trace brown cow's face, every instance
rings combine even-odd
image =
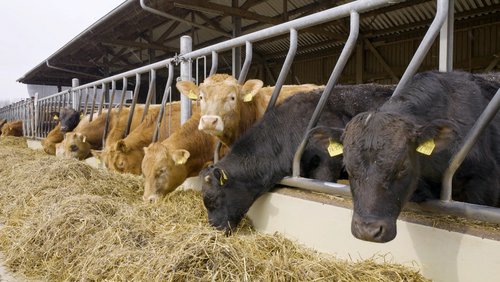
[[[170,150],[160,143],[154,143],[146,148],[144,148],[145,154],[142,164],[142,171],[145,182],[143,201],[152,203],[157,201],[162,197],[176,189],[179,185],[183,183],[187,176],[185,164],[189,157],[189,152],[181,149],[177,150]]]
[[[198,86],[191,82],[187,81],[181,81],[177,83],[177,87],[182,94],[194,99],[200,99],[201,117],[198,129],[215,136],[230,135],[238,129],[240,123],[243,103],[251,102],[255,96],[262,87],[263,83],[259,80],[249,80],[242,86],[239,85],[234,77],[227,75],[217,74],[208,78]]]
[[[357,115],[347,126],[344,134],[343,143],[344,163],[349,176],[350,184],[354,205],[354,212],[351,229],[353,235],[359,239],[376,242],[388,242],[396,237],[396,220],[400,213],[402,208],[416,189],[420,173],[419,154],[416,149],[422,142],[421,136],[425,139],[434,138],[436,142],[436,150],[444,145],[439,136],[435,134],[439,130],[426,128],[416,128],[412,122],[399,115],[387,113],[370,112]]]
[[[79,133],[69,132],[65,134],[63,142],[62,141],[63,147],[63,155],[66,157],[74,158],[82,160],[88,157],[90,153],[90,144],[86,141],[86,137]]]
[[[106,154],[106,167],[111,170],[123,173],[130,173],[140,175],[141,173],[141,163],[144,156],[144,149],[132,148],[128,147],[123,140],[119,140],[119,141],[112,145]]]

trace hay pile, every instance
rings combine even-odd
[[[234,236],[227,237],[208,226],[206,213],[199,193],[192,191],[179,191],[171,194],[158,204],[145,206],[140,199],[142,194],[142,182],[140,177],[115,174],[97,170],[75,160],[63,160],[41,154],[34,154],[28,149],[0,147],[0,222],[5,225],[0,231],[0,250],[5,253],[6,264],[11,269],[32,279],[53,280],[103,280],[176,281],[180,280],[253,281],[308,281],[317,279],[331,281],[426,281],[417,271],[402,266],[371,260],[356,263],[341,261],[310,251],[278,235],[264,235],[255,233],[245,221]]]
[[[0,146],[3,147],[10,146],[23,148],[27,148],[27,142],[25,137],[4,136],[1,136],[0,139]]]

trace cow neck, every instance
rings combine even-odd
[[[254,124],[257,119],[257,110],[256,101],[255,99],[250,102],[246,102],[240,101],[240,120],[238,125],[236,129],[233,134],[225,134],[225,140],[221,139],[222,142],[229,147],[244,133]],[[230,132],[232,131],[227,131]]]
[[[196,176],[202,168],[206,162],[212,160],[215,146],[215,138],[212,136],[198,129],[200,114],[196,112],[189,120],[185,122],[181,128],[176,131],[168,138],[161,143],[171,152],[178,149],[182,149],[186,150],[191,154],[184,166],[187,172],[187,177]]]

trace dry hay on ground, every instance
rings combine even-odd
[[[30,154],[30,149],[0,148],[0,156],[4,161],[0,163],[0,220],[5,226],[0,231],[0,248],[4,252],[7,266],[13,270],[33,279],[51,280],[103,280],[176,281],[180,280],[253,281],[309,281],[317,279],[331,281],[425,281],[418,271],[394,264],[385,263],[382,258],[355,263],[337,260],[304,248],[279,235],[265,235],[254,232],[245,221],[235,235],[228,237],[208,226],[206,213],[199,193],[192,191],[176,191],[157,204],[151,206],[141,202],[142,186],[140,177],[115,174],[93,169],[82,162],[60,159],[40,154]],[[15,155],[5,151],[16,151]]]
[[[25,137],[5,136],[1,136],[0,139],[0,146],[2,147],[11,146],[23,148],[27,148],[28,147],[27,145],[26,138]]]

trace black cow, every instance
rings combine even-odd
[[[293,157],[321,95],[322,90],[316,90],[311,93],[299,93],[289,98],[269,112],[234,143],[230,151],[220,162],[203,170],[200,174],[203,180],[202,189],[205,207],[208,211],[209,222],[213,225],[228,232],[238,224],[257,197],[269,190],[284,177],[291,174]],[[354,116],[358,113],[375,108],[385,102],[393,92],[393,87],[377,85],[360,85],[356,86],[337,86],[326,104],[318,125],[334,122],[338,127],[342,127]],[[326,178],[333,181],[339,176],[340,172],[331,170],[327,173],[323,170],[317,175],[313,172],[322,161],[320,156],[320,160],[314,160],[315,153],[306,152],[308,160],[302,163],[306,175],[312,177]],[[340,170],[341,162],[341,156],[330,159],[328,155],[327,163]]]
[[[61,124],[61,132],[65,133],[71,131],[77,126],[80,121],[81,115],[82,113],[71,108],[62,108],[57,116],[57,112],[54,116],[56,116],[59,120]]]
[[[404,204],[409,200],[418,202],[439,197],[441,188],[442,176],[453,154],[459,150],[465,136],[500,86],[498,82],[484,80],[479,76],[463,72],[442,73],[432,71],[417,74],[407,86],[397,96],[393,97],[377,110],[359,114],[348,123],[345,130],[331,128],[329,134],[326,129],[312,138],[323,142],[324,147],[331,140],[343,143],[344,164],[349,175],[350,185],[354,203],[354,211],[351,229],[354,236],[360,239],[377,242],[387,242],[396,237],[396,220]],[[490,206],[498,206],[500,199],[500,114],[495,118],[474,146],[455,175],[453,181],[453,196],[455,200]]]

